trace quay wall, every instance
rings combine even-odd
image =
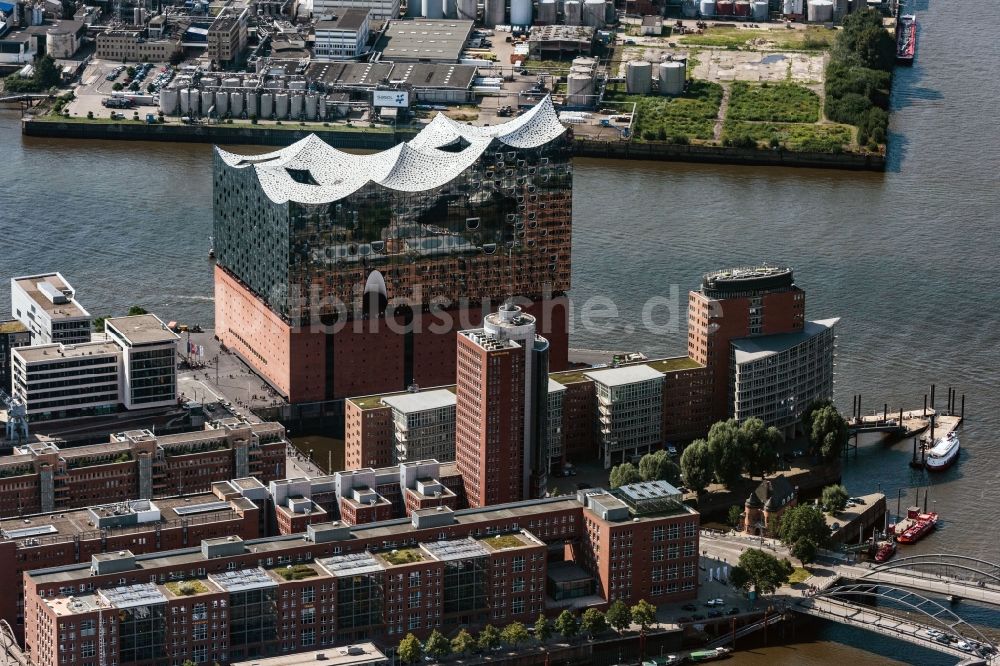
[[[366,127],[350,130],[309,127],[300,129],[237,125],[207,125],[148,124],[131,121],[120,123],[43,120],[26,117],[22,119],[22,133],[27,136],[84,139],[155,141],[177,141],[222,144],[248,144],[286,146],[312,133],[338,148],[383,150],[414,137],[417,130],[369,131]],[[574,156],[600,158],[818,168],[853,170],[884,171],[886,164],[885,156],[871,154],[800,152],[780,150],[655,143],[608,142],[577,138],[574,144]]]

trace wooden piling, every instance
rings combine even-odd
[[[928,395],[924,393],[924,398],[923,415],[926,419],[927,414],[928,400]]]
[[[961,401],[961,412],[960,416],[963,421],[964,421],[965,401],[965,394],[962,394]]]
[[[935,391],[936,387],[935,384],[931,384],[930,397],[930,406],[933,411],[935,404]]]

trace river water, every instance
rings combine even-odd
[[[576,326],[570,342],[576,347],[643,350],[651,355],[685,352],[685,321],[675,321],[666,333],[636,328],[649,294],[671,297],[673,287],[683,318],[684,296],[706,270],[764,260],[792,265],[807,296],[808,317],[841,316],[836,382],[839,402],[848,409],[853,394],[863,394],[865,408],[919,407],[930,383],[937,383],[940,407],[948,385],[967,395],[962,461],[950,471],[934,477],[908,469],[909,445],[865,441],[845,468],[844,479],[851,493],[906,490],[904,508],[915,487],[930,485],[930,507],[942,513],[942,529],[905,553],[946,551],[999,560],[995,519],[1000,504],[997,464],[1000,459],[1000,385],[997,358],[1000,336],[1000,233],[1000,137],[994,112],[1000,89],[995,70],[1000,23],[985,21],[973,5],[922,1],[915,8],[921,21],[916,66],[897,72],[893,103],[891,164],[887,174],[590,160],[576,161],[572,299],[578,310],[595,295],[612,299],[621,316],[601,334]],[[77,288],[81,301],[95,314],[122,313],[134,302],[173,320],[212,324],[212,280],[206,254],[211,227],[210,146],[202,145],[21,139],[16,113],[0,111],[0,151],[4,181],[0,219],[0,276],[60,269]],[[736,664],[886,663],[890,656],[908,663],[939,663],[938,657],[855,630],[822,624],[804,627],[793,644],[740,654]],[[668,324],[668,305],[654,310],[656,323]],[[0,304],[9,302],[9,285],[0,282]],[[997,622],[996,614],[971,613],[983,623]]]

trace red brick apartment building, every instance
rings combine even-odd
[[[233,418],[207,424],[203,431],[158,436],[147,430],[134,430],[112,435],[108,443],[61,449],[56,443],[38,442],[16,447],[13,454],[0,457],[0,517],[22,515],[84,507],[95,504],[209,491],[214,482],[235,478],[253,476],[265,482],[284,477],[287,440],[283,426],[277,423],[248,424]]]
[[[106,663],[120,666],[163,664],[180,665],[184,660],[229,662],[370,640],[390,648],[409,631],[425,638],[434,628],[450,634],[460,627],[532,621],[541,612],[555,614],[566,608],[602,607],[616,598],[631,603],[643,598],[657,604],[693,598],[697,595],[699,515],[681,503],[677,490],[656,481],[608,491],[584,491],[573,497],[549,498],[463,511],[434,507],[414,511],[409,520],[393,520],[352,527],[339,522],[310,525],[305,534],[253,540],[233,536],[202,541],[201,547],[140,556],[127,549],[91,556],[91,563],[25,572],[25,646],[33,666],[52,666]]]

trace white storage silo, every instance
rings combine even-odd
[[[565,25],[574,26],[578,26],[582,25],[582,3],[578,0],[566,0],[564,4],[565,21]]]
[[[809,0],[807,8],[807,18],[808,22],[821,23],[831,22],[833,18],[833,4],[832,0]]]
[[[444,0],[444,17],[449,19],[453,19],[457,18],[457,0]]]
[[[617,20],[617,11],[614,2],[610,0],[605,0],[605,23],[609,25],[614,24]]]
[[[510,23],[514,26],[530,26],[532,23],[532,0],[511,0],[510,14],[511,16]]]
[[[605,26],[604,17],[604,0],[584,0],[583,8],[582,25],[598,28]]]
[[[287,88],[290,90],[305,90],[307,87],[307,82],[304,80],[297,79],[288,82]]]
[[[545,25],[555,25],[558,21],[558,6],[555,0],[540,0],[538,6],[538,10],[536,22]]]
[[[305,117],[309,120],[315,120],[317,116],[319,97],[314,93],[312,93],[305,96]]]
[[[208,114],[214,105],[215,101],[215,95],[213,91],[202,90],[200,94],[200,105],[203,113]]]
[[[679,95],[683,92],[686,75],[686,63],[682,61],[667,61],[659,64],[659,89],[661,95]]]
[[[593,76],[585,74],[570,74],[567,78],[567,92],[566,103],[570,106],[588,106],[594,104],[594,81]]]
[[[767,21],[769,16],[769,4],[768,0],[755,0],[753,4],[753,19],[756,21]]]
[[[652,66],[650,62],[646,61],[629,61],[626,66],[626,85],[628,94],[640,94],[644,95],[651,93],[652,78]]]
[[[443,16],[443,5],[442,0],[421,0],[421,14],[424,18],[433,19],[441,19]]]
[[[233,117],[241,117],[245,111],[244,94],[238,91],[230,92],[230,98],[229,102],[230,112]]]
[[[476,21],[478,12],[477,0],[458,0],[457,5],[457,18],[460,20],[469,20]]]
[[[215,91],[215,102],[216,112],[219,117],[224,117],[229,111],[229,92],[223,91]]]
[[[699,10],[701,17],[712,17],[716,15],[716,5],[715,0],[701,0]]]
[[[802,8],[803,0],[784,0],[783,5],[783,14],[791,16],[799,16],[803,14]]]
[[[219,78],[215,76],[206,76],[208,75],[200,77],[200,86],[203,88],[214,88],[219,86]]]
[[[166,88],[161,90],[159,100],[159,110],[165,115],[176,115],[179,105],[179,95],[176,89]]]
[[[319,97],[318,106],[319,116],[321,120],[325,120],[328,116],[328,105],[327,100],[325,96]]]
[[[289,95],[286,93],[279,93],[274,96],[274,110],[275,118],[280,120],[288,118],[289,106]]]
[[[266,119],[270,119],[274,112],[274,94],[267,92],[260,94],[260,116]]]
[[[133,21],[132,25],[138,26],[142,26],[144,25],[142,17],[142,9],[138,7],[133,9]]]
[[[181,91],[181,106],[182,112],[186,115],[198,115],[200,106],[199,102],[200,98],[198,89],[194,88],[186,88]]]
[[[506,23],[506,0],[485,0],[484,9],[484,22],[487,27],[494,27],[498,25],[502,25]]]
[[[238,77],[226,77],[222,82],[222,86],[226,88],[235,88],[241,86],[241,79]]]
[[[290,96],[289,117],[293,119],[299,119],[303,113],[304,101],[304,95],[301,93],[297,93]]]

